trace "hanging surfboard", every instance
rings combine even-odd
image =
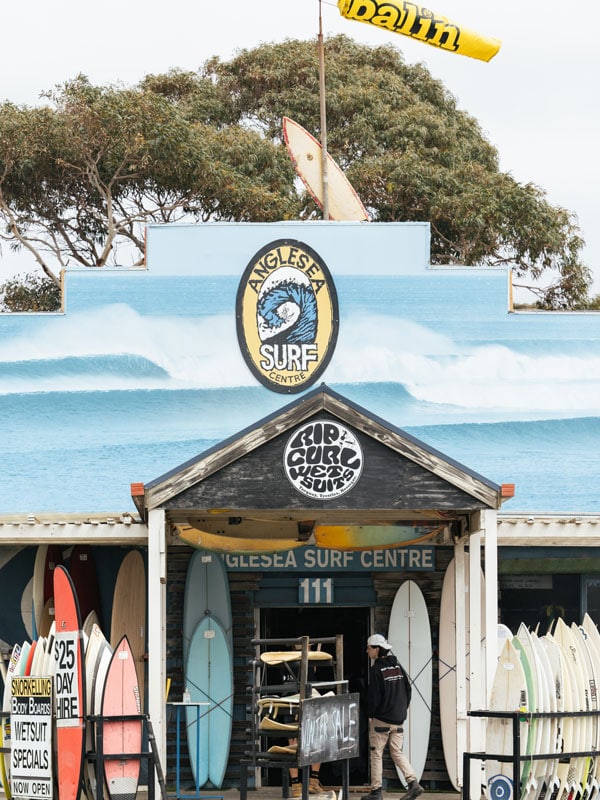
[[[69,574],[64,565],[56,565],[53,574],[55,621],[54,651],[55,673],[54,681],[56,713],[57,769],[57,780],[60,800],[78,800],[82,784],[85,744],[85,677],[83,643],[83,633],[81,629],[81,619],[75,590]]]
[[[186,707],[186,720],[188,751],[195,782],[200,788],[208,783],[214,788],[221,788],[228,760],[232,727],[233,691],[232,650],[227,632],[215,617],[207,615],[198,624],[191,639],[185,668],[186,684],[192,703],[209,703],[200,707],[198,724],[195,706]]]
[[[114,588],[110,635],[110,643],[114,650],[124,636],[127,636],[136,666],[142,711],[145,707],[145,672],[146,640],[146,575],[144,561],[141,553],[137,550],[131,550],[125,557],[120,566]]]
[[[283,130],[285,143],[297,173],[319,207],[323,210],[323,180],[322,147],[318,140],[292,119],[283,117]],[[327,153],[329,216],[330,220],[347,221],[369,221],[369,216],[356,192],[339,166],[331,156]]]
[[[108,718],[141,714],[140,695],[134,656],[126,635],[116,645],[106,675],[102,698],[102,716]],[[140,770],[140,759],[136,758],[122,759],[107,759],[104,764],[104,772],[110,798],[114,800],[135,800],[138,786]],[[104,753],[108,755],[131,754],[141,753],[142,741],[142,719],[123,721],[104,721],[103,730],[103,741]]]
[[[220,623],[227,636],[230,646],[232,646],[232,616],[229,583],[225,566],[221,556],[212,552],[198,550],[192,554],[187,570],[184,597],[183,624],[183,663],[186,664],[191,640],[200,621],[209,614]]]
[[[177,525],[178,535],[181,540],[191,546],[216,553],[269,553],[293,549],[304,546],[305,542],[298,539],[297,533],[294,534],[294,538],[273,538],[255,537],[251,538],[213,533],[203,528],[187,525]]]
[[[433,655],[430,622],[425,599],[417,583],[409,579],[400,585],[396,593],[392,606],[389,623],[388,640],[394,653],[410,677],[412,684],[412,697],[406,721],[404,725],[404,743],[403,750],[414,769],[418,781],[422,777],[428,750],[431,716]],[[401,781],[406,785],[403,773],[397,771]]]
[[[438,670],[439,684],[440,719],[444,757],[449,777],[456,790],[460,790],[462,783],[462,753],[458,753],[457,738],[457,725],[458,713],[457,709],[456,658],[456,606],[455,561],[453,558],[448,565],[443,580],[441,598],[438,652],[439,660]],[[465,592],[463,606],[465,614],[466,638],[468,642],[469,624],[469,596],[466,592],[469,585],[469,559],[465,554]],[[484,619],[484,578],[482,570],[480,574],[481,586],[481,610],[482,630]],[[466,674],[468,679],[470,663],[469,653],[466,652]],[[469,703],[469,683],[467,679],[467,704]]]
[[[368,550],[376,548],[399,547],[420,543],[431,539],[443,530],[444,525],[388,525],[384,524],[368,525],[342,525],[316,524],[313,529],[313,535],[317,546],[338,550]]]

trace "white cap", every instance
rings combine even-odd
[[[386,650],[391,650],[392,648],[383,635],[379,634],[374,634],[369,637],[367,641],[367,645],[374,647],[380,647]]]

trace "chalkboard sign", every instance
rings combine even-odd
[[[301,767],[316,763],[329,762],[353,758],[359,756],[359,693],[345,694],[309,698],[301,702],[298,750],[298,765]]]

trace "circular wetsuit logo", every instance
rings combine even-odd
[[[297,490],[306,496],[317,499],[328,499],[337,497],[347,492],[357,483],[363,469],[363,453],[359,442],[354,433],[339,423],[327,420],[316,420],[308,423],[297,429],[288,440],[284,454],[284,466],[288,479]]]
[[[337,293],[327,266],[318,254],[306,244],[296,240],[283,239],[271,242],[256,253],[246,267],[238,288],[236,310],[238,342],[246,363],[257,379],[266,387],[281,393],[300,392],[315,382],[326,368],[333,353],[337,339],[339,323]]]

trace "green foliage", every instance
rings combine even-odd
[[[212,57],[198,73],[173,70],[163,75],[149,75],[135,88],[92,86],[83,75],[47,94],[47,108],[0,106],[0,236],[16,247],[28,248],[47,277],[56,280],[56,269],[75,262],[88,267],[143,260],[143,231],[148,222],[228,220],[271,221],[321,216],[311,196],[301,191],[282,139],[281,120],[285,114],[320,136],[317,41],[288,41],[242,51],[227,62]],[[499,170],[497,153],[474,118],[457,108],[456,99],[420,64],[408,66],[395,46],[367,47],[340,35],[326,41],[327,130],[329,151],[345,171],[375,221],[425,220],[431,223],[431,259],[434,264],[511,265],[517,278],[528,282],[543,308],[585,307],[591,274],[581,259],[582,239],[573,213],[549,204],[542,189],[531,183],[523,184]]]
[[[53,281],[38,273],[32,273],[21,277],[17,277],[0,284],[0,309],[12,312],[56,312],[61,310],[62,299],[60,287]]]

